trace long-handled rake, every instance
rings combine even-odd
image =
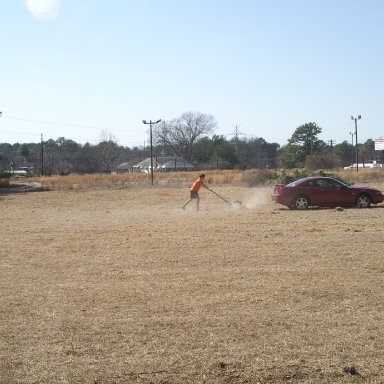
[[[228,204],[229,206],[234,207],[232,206],[238,207],[242,204],[241,203],[240,201],[237,201],[233,204],[217,193],[211,189],[209,189],[210,191],[211,192]]]

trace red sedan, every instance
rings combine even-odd
[[[373,188],[358,186],[349,186],[339,181],[329,177],[307,177],[295,181],[286,185],[282,184],[276,184],[274,190],[272,197],[273,202],[281,204],[290,208],[303,210],[311,206],[331,207],[334,206],[355,206],[361,208],[367,208],[372,204],[382,203],[384,200],[384,194],[379,190]]]

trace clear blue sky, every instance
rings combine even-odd
[[[120,145],[132,147],[149,143],[148,126],[142,125],[142,120],[171,120],[188,111],[196,111],[214,116],[218,123],[216,134],[232,136],[236,125],[244,138],[260,137],[284,145],[298,126],[312,121],[323,129],[320,139],[336,144],[346,140],[350,143],[354,125],[351,115],[363,117],[358,123],[358,142],[384,136],[383,98],[384,94],[384,1],[380,0],[30,0],[0,0],[0,112],[0,142],[39,142],[42,134],[45,140],[63,137],[82,143],[98,144],[103,134],[112,135]]]

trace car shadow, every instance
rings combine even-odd
[[[298,209],[292,209],[287,207],[283,207],[277,209],[280,211],[303,212],[317,211],[322,210],[331,210],[336,211],[341,210],[345,210],[358,209],[356,210],[365,209],[377,209],[384,208],[384,205],[372,205],[368,208],[361,208],[353,206],[344,206],[326,207],[322,207],[312,206],[302,210]]]

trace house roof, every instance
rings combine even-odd
[[[181,162],[176,160],[176,165],[174,159],[173,161],[169,161],[161,165],[162,168],[194,168],[194,166],[188,162],[186,161]]]
[[[125,162],[123,163],[122,163],[118,165],[117,164],[117,169],[128,169],[132,168],[135,164],[135,162]]]
[[[182,157],[156,157],[156,161],[159,167],[168,168],[174,168],[175,166],[175,158],[176,160],[176,168],[194,168],[194,166]],[[141,168],[150,167],[151,163],[151,160],[152,159],[148,158],[134,165],[134,167]]]

